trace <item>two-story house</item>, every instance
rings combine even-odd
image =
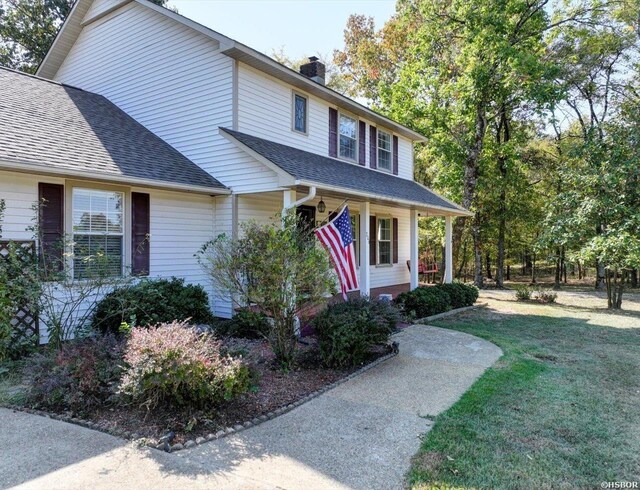
[[[285,208],[294,207],[311,222],[320,222],[346,201],[353,217],[361,295],[418,287],[418,267],[407,267],[418,262],[418,217],[439,216],[446,218],[447,256],[446,280],[451,280],[451,220],[471,213],[413,181],[413,145],[425,137],[324,86],[324,65],[312,58],[299,73],[250,48],[178,14],[144,0],[77,0],[35,77],[0,69],[0,196],[6,204],[2,239],[26,239],[34,202],[44,197],[49,203],[40,214],[45,240],[64,234],[102,248],[125,270],[156,276],[177,276],[208,287],[216,316],[232,316],[232,303],[211,290],[193,255],[204,242],[221,233],[236,235],[243,220],[270,220]],[[81,259],[70,266],[81,273]]]

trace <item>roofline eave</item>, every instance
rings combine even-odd
[[[405,200],[362,191],[353,190],[353,189],[330,185],[303,179],[296,180],[296,185],[308,187],[317,187],[317,188],[349,195],[386,202],[393,204],[399,204],[412,209],[424,210],[426,212],[431,212],[436,211],[439,216],[466,217],[470,217],[475,216],[473,212],[461,208],[454,204],[457,209],[448,208],[446,207],[423,203],[418,201]]]
[[[150,179],[103,173],[96,173],[76,171],[69,169],[56,168],[43,164],[15,159],[0,158],[0,170],[13,171],[23,173],[55,176],[62,178],[73,178],[114,183],[124,185],[155,188],[183,192],[187,192],[212,195],[227,195],[231,194],[231,190],[227,188],[207,187],[208,186],[175,183]]]

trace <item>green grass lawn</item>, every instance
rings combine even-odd
[[[504,356],[477,381],[458,403],[436,418],[434,427],[425,438],[409,474],[409,481],[415,488],[599,488],[602,481],[640,481],[640,297],[627,297],[623,304],[627,311],[612,315],[603,309],[607,301],[592,294],[560,294],[557,305],[543,305],[514,302],[512,292],[482,292],[480,300],[489,303],[489,307],[435,322],[436,326],[462,331],[489,340],[502,348]]]

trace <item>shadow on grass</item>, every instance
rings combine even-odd
[[[485,373],[453,407],[438,417],[415,459],[409,477],[411,484],[428,486],[447,485],[465,488],[577,488],[599,486],[602,481],[637,480],[640,465],[640,327],[623,329],[595,324],[593,318],[583,318],[592,309],[576,306],[554,305],[552,310],[564,309],[567,315],[549,316],[488,309],[438,322],[437,326],[470,333],[489,340],[503,349],[504,357]]]

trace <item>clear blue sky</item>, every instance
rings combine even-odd
[[[278,51],[282,47],[287,55],[293,59],[298,59],[318,53],[330,56],[334,49],[343,47],[343,32],[349,15],[355,13],[373,16],[378,28],[395,12],[395,0],[169,0],[169,6],[175,6],[181,14],[270,56],[274,50]]]

